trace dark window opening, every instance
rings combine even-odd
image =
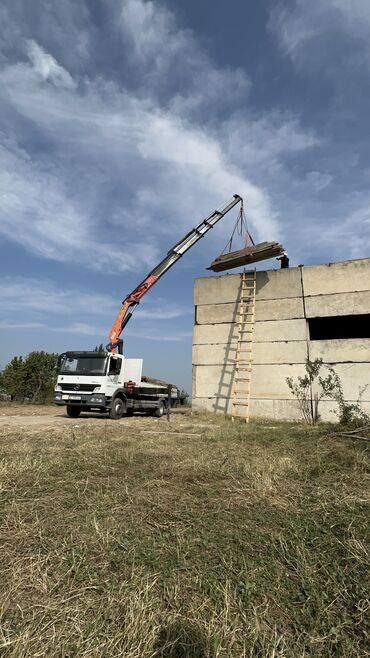
[[[308,319],[310,340],[340,339],[370,338],[370,314],[360,314],[358,315],[349,315],[326,317],[314,318]]]
[[[109,370],[108,374],[111,375],[117,375],[119,374],[121,370],[122,360],[120,359],[111,358],[109,366]]]

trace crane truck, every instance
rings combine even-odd
[[[130,415],[136,410],[145,411],[159,417],[163,415],[168,403],[173,404],[178,399],[178,389],[172,386],[169,392],[165,385],[156,384],[143,380],[142,373],[143,360],[127,358],[123,356],[123,342],[120,336],[141,300],[159,279],[224,216],[239,203],[243,203],[242,198],[236,194],[227,204],[212,213],[171,248],[163,259],[123,301],[120,309],[109,334],[109,341],[104,352],[88,351],[68,351],[60,355],[58,363],[58,375],[54,398],[55,403],[60,406],[65,406],[69,417],[76,418],[83,412],[93,412],[108,413],[111,419],[120,419],[124,414]]]

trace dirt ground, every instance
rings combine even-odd
[[[96,414],[83,414],[76,419],[67,417],[65,407],[59,407],[51,405],[26,405],[6,403],[0,404],[0,429],[5,430],[9,428],[13,429],[20,428],[38,429],[39,428],[54,428],[63,426],[78,427],[85,425],[96,427],[102,426],[107,424],[113,427],[118,424],[136,428],[159,426],[165,424],[163,428],[168,429],[168,425],[167,416],[160,419],[149,417],[143,414],[138,414],[132,417],[124,417],[118,421],[110,420],[106,415]],[[191,412],[190,408],[172,409],[170,423],[178,427],[184,422],[184,417],[191,419]]]

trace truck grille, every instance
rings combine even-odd
[[[82,384],[84,383],[78,384],[69,383],[65,384],[60,384],[62,391],[66,391],[74,393],[75,392],[91,392],[95,389],[97,385],[95,384]]]

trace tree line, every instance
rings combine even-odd
[[[0,391],[4,394],[10,396],[11,400],[22,402],[27,401],[34,403],[44,403],[53,398],[54,387],[56,382],[57,370],[58,354],[41,351],[33,351],[25,357],[21,356],[16,356],[11,360],[0,374]]]

